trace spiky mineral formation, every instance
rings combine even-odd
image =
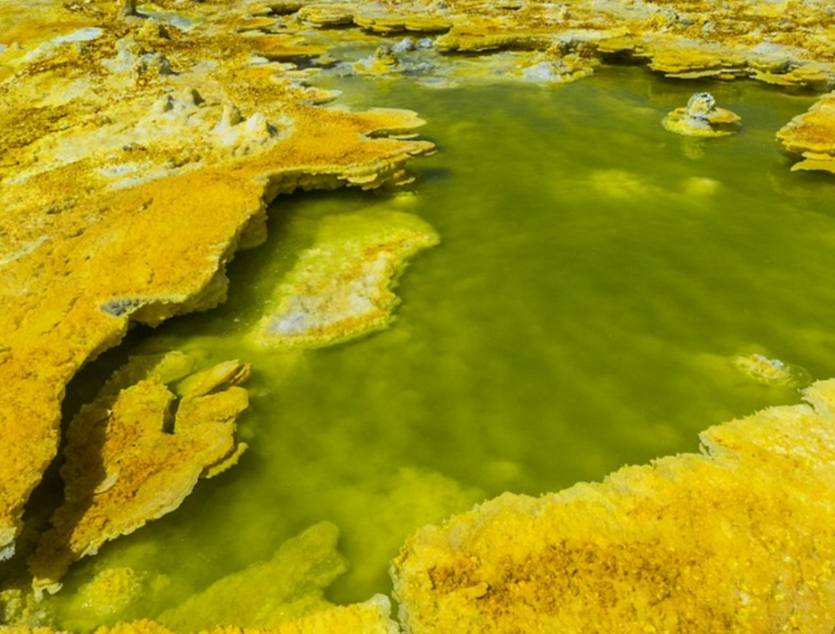
[[[103,543],[133,531],[150,521],[176,509],[201,477],[211,477],[233,465],[247,446],[235,441],[235,420],[248,404],[247,391],[239,385],[249,376],[249,367],[236,361],[226,362],[190,377],[178,388],[182,398],[178,400],[167,384],[182,377],[181,352],[158,358],[137,358],[105,386],[104,394],[82,409],[70,424],[61,476],[65,483],[65,501],[51,519],[53,528],[44,534],[30,563],[36,591],[56,591],[60,586],[59,581],[74,560],[96,552]],[[134,383],[128,382],[135,377],[142,377]]]
[[[583,484],[540,498],[506,494],[440,527],[427,527],[409,540],[394,566],[396,595],[401,603],[407,629],[410,634],[543,631],[574,632],[761,632],[796,631],[808,634],[830,632],[835,614],[835,533],[835,379],[814,384],[804,394],[810,405],[777,407],[710,429],[702,434],[703,453],[661,458],[651,466],[627,467],[609,476],[602,484]]]

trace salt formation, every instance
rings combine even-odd
[[[668,114],[662,122],[664,127],[669,131],[686,136],[705,137],[717,137],[731,135],[736,131],[732,126],[740,122],[741,118],[733,112],[715,106],[715,100],[710,93],[696,93],[690,97],[685,108],[678,108]]]
[[[830,633],[835,612],[835,539],[831,530],[835,515],[835,379],[813,384],[804,394],[809,405],[773,407],[746,418],[714,427],[701,434],[702,453],[661,458],[649,466],[625,467],[599,484],[582,484],[542,498],[505,494],[439,527],[426,527],[410,539],[394,565],[395,586],[409,634],[544,631],[574,632],[603,631],[631,633],[689,631]]]
[[[30,563],[36,591],[57,591],[61,585],[59,581],[74,560],[96,552],[103,543],[133,531],[150,521],[176,509],[201,477],[211,477],[234,465],[247,446],[235,440],[235,420],[248,406],[247,391],[239,385],[249,376],[249,367],[236,361],[226,362],[192,376],[179,386],[179,401],[167,385],[181,378],[189,363],[180,352],[161,357],[137,358],[110,381],[96,400],[83,408],[70,424],[61,475],[65,483],[65,501],[52,517],[52,528],[44,534]]]
[[[282,280],[274,296],[275,309],[260,321],[256,330],[256,341],[262,346],[279,348],[320,347],[386,327],[392,321],[392,312],[398,301],[391,288],[404,266],[405,260],[420,250],[437,244],[439,238],[431,227],[414,215],[384,210],[326,217],[315,232],[312,246],[303,251],[292,269]]]

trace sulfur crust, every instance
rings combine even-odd
[[[442,526],[425,528],[409,539],[394,565],[396,596],[402,605],[406,631],[412,634],[451,632],[778,632],[830,632],[835,614],[835,421],[835,379],[813,384],[804,395],[810,405],[774,407],[701,433],[703,453],[661,458],[649,466],[624,467],[599,484],[582,484],[542,498],[505,494]]]
[[[247,66],[253,54],[274,58],[317,52],[288,35],[245,36],[224,28],[238,16],[235,7],[202,6],[203,21],[189,33],[155,31],[150,21],[114,22],[107,3],[91,2],[73,12],[58,3],[40,3],[26,24],[16,18],[13,34],[21,46],[4,50],[0,62],[18,75],[0,85],[0,128],[12,131],[0,153],[0,302],[0,384],[0,560],[11,556],[23,506],[56,451],[63,387],[86,361],[120,342],[132,320],[155,325],[172,316],[215,306],[225,298],[225,266],[237,249],[264,239],[265,204],[279,194],[299,188],[332,188],[353,184],[367,189],[404,180],[403,162],[432,148],[428,142],[369,137],[373,133],[408,130],[422,122],[410,112],[379,110],[361,114],[313,107],[302,102],[324,96],[278,76],[280,68]],[[106,72],[104,63],[117,58],[118,42],[137,42],[133,69]],[[43,44],[45,27],[51,37],[69,37],[80,29],[101,29],[97,39],[85,43]],[[164,72],[163,53],[179,71],[172,75],[150,72],[147,67],[153,60]],[[97,149],[101,136],[120,141],[110,152]],[[143,137],[135,121],[155,120]],[[138,166],[130,179],[122,176],[123,165]],[[58,90],[40,92],[49,83],[67,89],[66,97]],[[161,133],[155,107],[167,117]],[[84,83],[92,79],[103,82],[104,90]],[[194,65],[215,58],[216,66]],[[71,92],[76,84],[84,88],[80,95]]]
[[[835,94],[826,94],[806,112],[795,117],[779,131],[777,135],[788,152],[801,155],[805,160],[799,162],[792,166],[792,170],[821,170],[835,173]]]

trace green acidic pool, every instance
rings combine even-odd
[[[251,448],[236,468],[199,486],[179,510],[76,565],[53,604],[68,624],[95,625],[83,604],[68,598],[95,570],[123,565],[166,575],[166,591],[119,616],[154,615],[229,573],[269,558],[284,541],[323,519],[335,523],[351,570],[332,585],[325,596],[340,603],[388,591],[387,564],[409,532],[506,490],[535,494],[602,477],[625,464],[698,448],[698,431],[765,406],[798,401],[797,389],[762,386],[738,371],[731,360],[739,354],[757,353],[805,368],[814,379],[835,376],[835,181],[814,175],[793,173],[773,134],[793,116],[807,109],[814,98],[783,94],[752,83],[712,84],[666,82],[640,69],[611,67],[584,81],[559,87],[498,84],[437,91],[404,81],[331,79],[345,93],[339,104],[360,108],[380,105],[416,109],[429,123],[421,132],[438,143],[438,154],[415,162],[412,196],[345,191],[278,198],[270,212],[269,243],[239,255],[230,268],[231,292],[227,305],[211,313],[178,319],[154,331],[138,329],[124,348],[102,359],[73,384],[73,401],[82,401],[98,379],[128,354],[181,348],[203,354],[207,362],[236,358],[252,363],[251,410],[240,425]],[[442,244],[418,255],[400,281],[398,319],[391,329],[336,346],[302,353],[270,352],[254,347],[248,337],[309,234],[304,233],[326,215],[357,212],[373,206],[408,210],[433,225]],[[720,105],[743,116],[744,128],[734,137],[701,141],[676,137],[660,127],[663,116],[699,90],[711,90]]]

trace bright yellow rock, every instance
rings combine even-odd
[[[439,527],[427,527],[408,540],[394,567],[396,590],[410,634],[490,632],[707,632],[830,632],[835,613],[835,535],[831,528],[835,522],[835,379],[814,384],[804,392],[809,405],[776,407],[712,428],[702,434],[702,453],[661,458],[649,466],[625,467],[599,484],[583,484],[539,498],[505,494]]]

